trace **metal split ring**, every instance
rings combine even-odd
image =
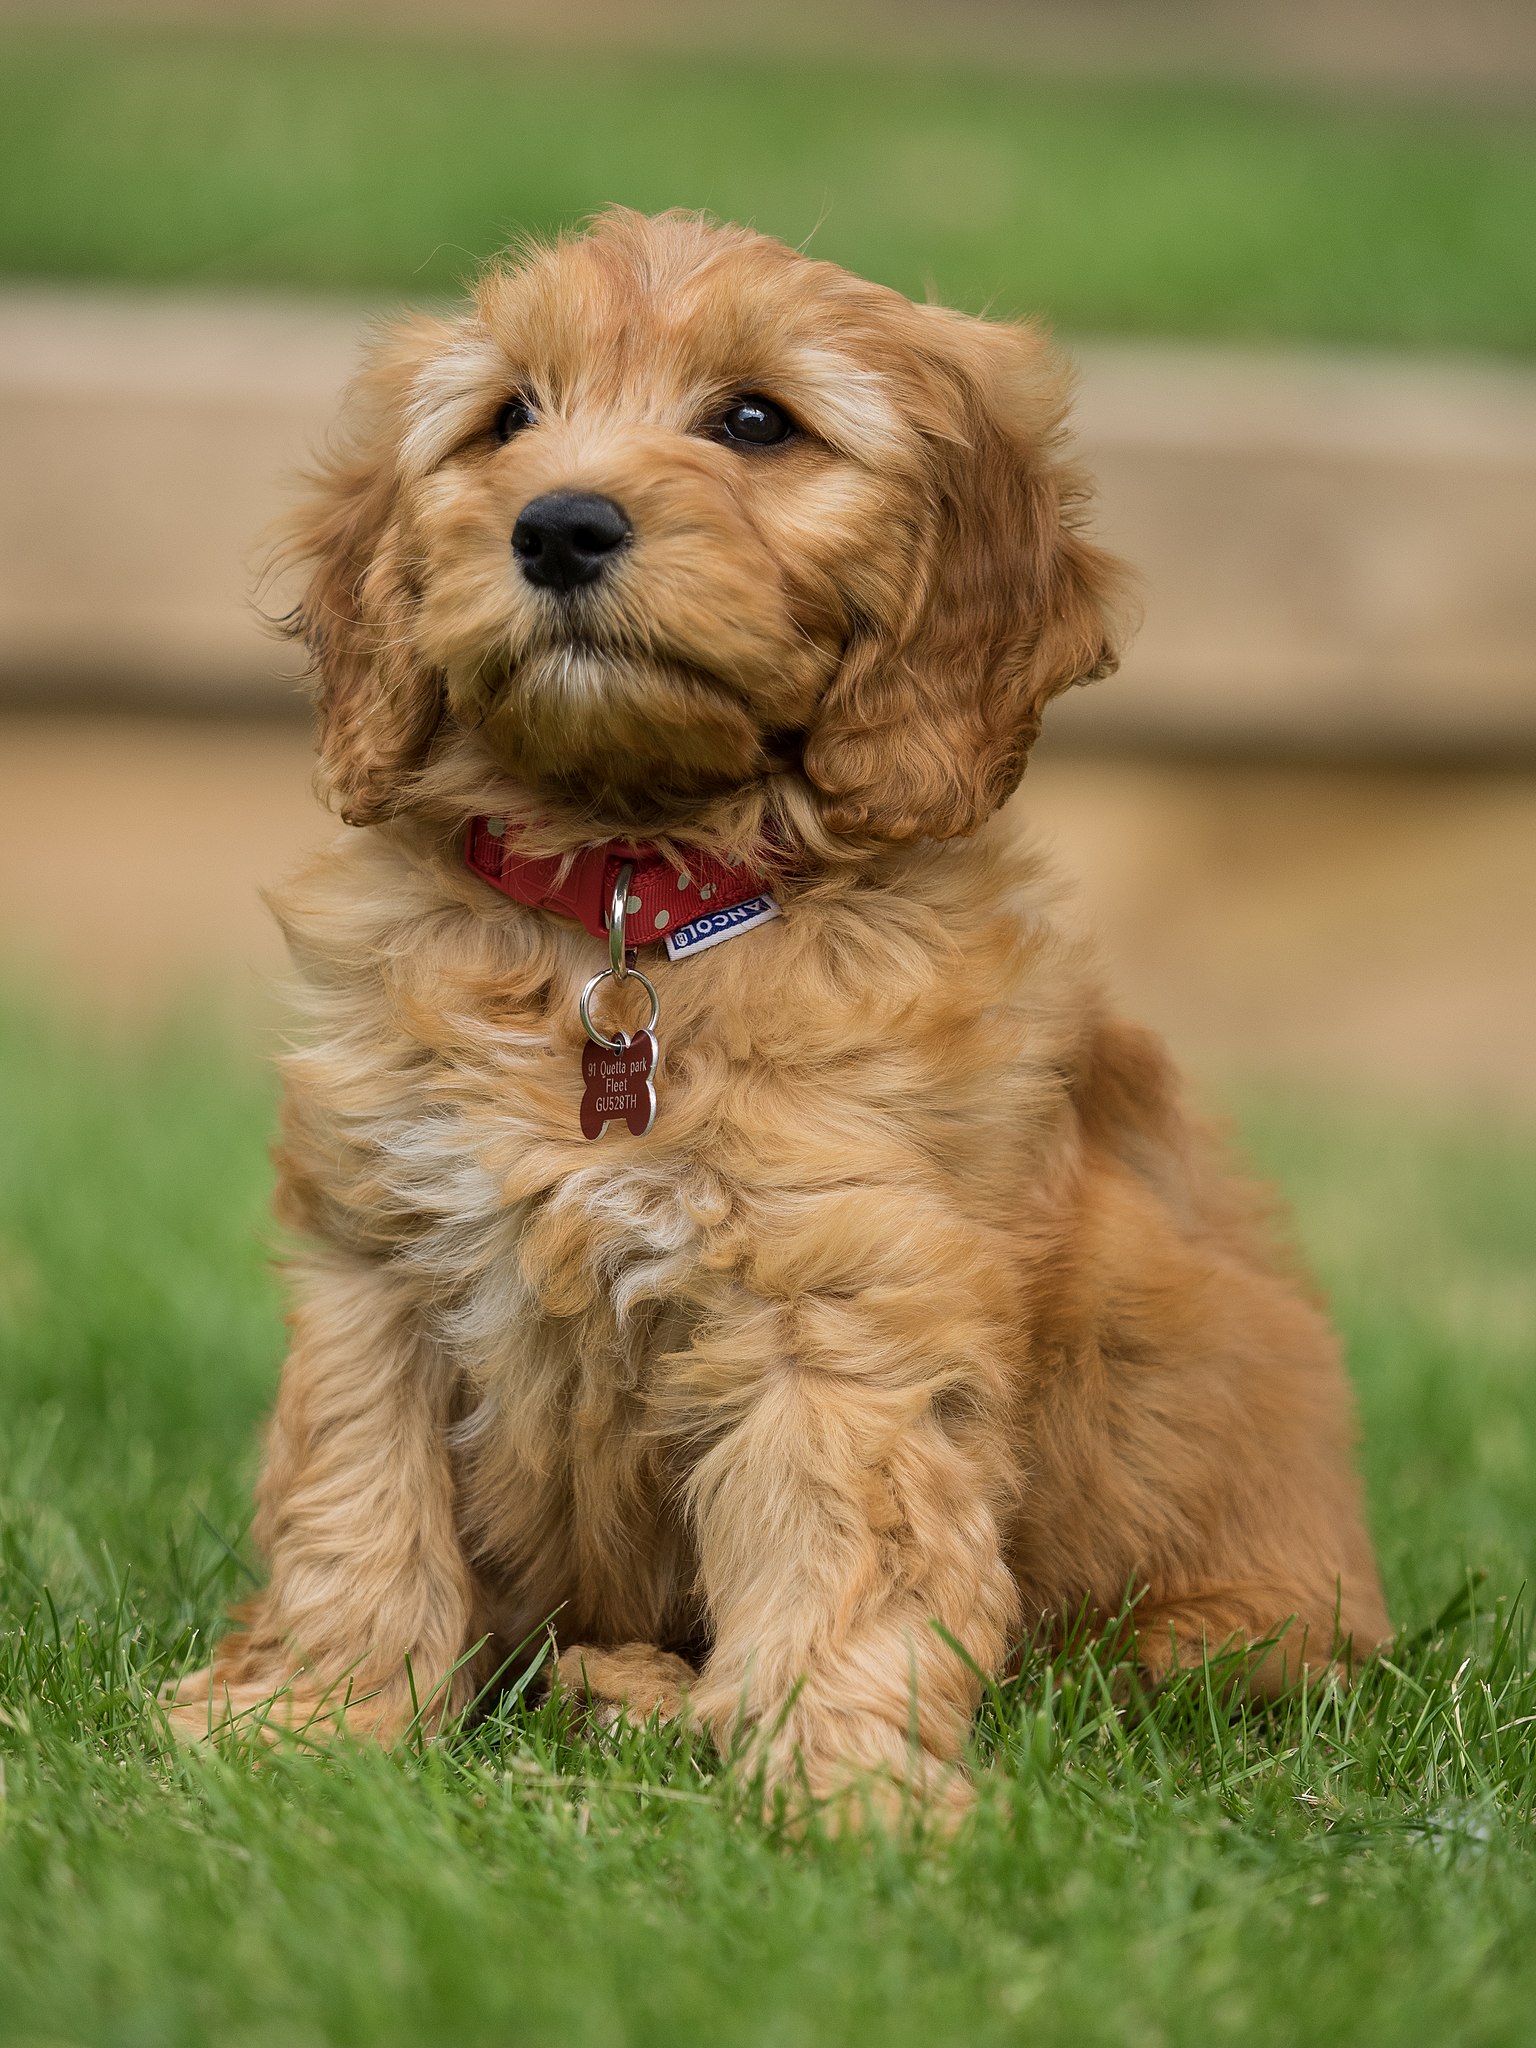
[[[609,939],[610,971],[621,984],[631,970],[626,957],[626,919],[629,890],[634,870],[633,862],[625,862],[619,870],[611,896],[607,922]]]
[[[659,1015],[659,1001],[655,987],[646,975],[637,968],[613,966],[602,970],[587,982],[579,997],[579,1013],[586,1035],[592,1043],[610,1051],[622,1051],[631,1041],[625,1033],[610,1039],[593,1025],[590,1008],[591,1000],[600,983],[610,978],[621,981],[632,976],[644,988],[650,1000],[650,1017],[642,1029],[653,1035]]]

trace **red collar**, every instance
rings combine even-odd
[[[500,817],[472,818],[465,845],[466,864],[473,872],[513,900],[575,919],[594,937],[606,936],[606,916],[614,884],[624,862],[634,864],[629,887],[628,942],[636,946],[661,941],[669,931],[718,909],[728,908],[773,889],[774,872],[731,863],[693,848],[675,865],[651,845],[614,840],[582,848],[568,856],[528,856],[516,851],[513,827]]]

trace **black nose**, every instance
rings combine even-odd
[[[544,494],[527,504],[514,525],[511,545],[526,578],[537,586],[564,592],[596,580],[632,533],[630,522],[620,507],[608,498],[590,493],[565,490]]]

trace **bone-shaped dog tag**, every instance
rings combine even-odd
[[[611,1122],[623,1123],[637,1138],[648,1134],[656,1113],[654,1074],[659,1051],[651,1032],[643,1030],[611,1047],[588,1042],[583,1051],[584,1090],[580,1116],[582,1135],[591,1141],[601,1137]]]

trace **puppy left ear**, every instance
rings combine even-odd
[[[1090,493],[1085,478],[1058,457],[1068,377],[1038,332],[914,305],[915,346],[905,354],[913,379],[913,413],[923,433],[931,517],[924,554],[926,569],[907,614],[890,632],[853,642],[826,694],[804,749],[804,766],[832,830],[879,840],[957,837],[973,832],[1016,789],[1048,700],[1071,684],[1108,675],[1117,665],[1118,614],[1126,577],[1121,565],[1078,530]]]

